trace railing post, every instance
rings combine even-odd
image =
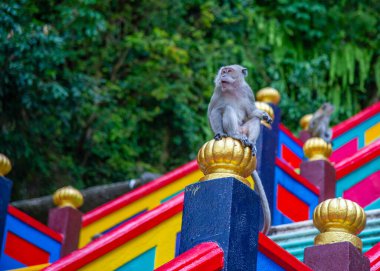
[[[273,121],[272,126],[262,121],[260,135],[257,141],[257,171],[261,178],[268,202],[272,215],[272,220],[275,207],[275,189],[274,185],[275,169],[275,161],[277,154],[279,131],[279,127],[281,120],[281,111],[278,105],[280,99],[280,95],[278,91],[272,88],[264,88],[257,92],[256,99],[257,97],[256,107],[268,113],[272,117]]]
[[[258,239],[260,219],[260,199],[250,186],[252,186],[245,178],[249,176],[256,165],[256,157],[252,156],[251,150],[247,147],[243,147],[240,141],[230,138],[224,138],[218,141],[212,140],[206,143],[200,150],[198,154],[198,164],[205,175],[200,182],[186,187],[185,194],[180,245],[181,254],[197,245],[209,241],[216,242],[224,252],[224,270],[231,271],[244,270],[255,271],[257,266]]]
[[[315,225],[321,233],[315,237],[314,242],[315,246],[306,248],[304,255],[304,262],[315,271],[328,271],[332,270],[339,271],[370,271],[370,260],[362,254],[362,242],[360,238],[356,236],[364,229],[366,222],[366,216],[364,210],[357,204],[349,200],[339,198],[327,200],[319,204],[314,211],[313,221]]]
[[[80,233],[82,226],[82,213],[78,209],[83,203],[83,197],[81,193],[77,190],[70,186],[68,186],[57,190],[53,196],[54,203],[59,207],[52,209],[49,212],[48,226],[63,235],[63,241],[61,249],[61,258],[69,254],[78,248]]]
[[[304,149],[305,156],[310,159],[307,161],[303,161],[300,166],[300,175],[304,177],[309,181],[320,188],[319,203],[327,199],[335,197],[336,185],[336,171],[333,165],[329,162],[328,158],[332,152],[331,144],[327,143],[321,138],[314,137],[307,140],[304,145],[303,149]]]
[[[3,242],[5,242],[5,229],[8,206],[10,200],[12,184],[13,184],[12,181],[5,177],[4,176],[10,172],[12,167],[10,162],[8,158],[4,155],[0,153],[0,246],[1,244],[0,251],[0,258],[3,253],[3,250],[4,246]]]

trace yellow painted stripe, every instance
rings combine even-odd
[[[10,271],[39,271],[46,267],[50,265],[50,263],[46,263],[44,264],[43,264],[31,266],[26,267],[17,269],[7,270]]]
[[[368,129],[365,133],[365,145],[367,145],[374,141],[375,140],[379,138],[380,138],[380,123],[377,123],[377,124]]]
[[[150,210],[160,205],[161,201],[162,200],[184,189],[188,185],[197,182],[203,175],[201,171],[197,170],[174,182],[122,208],[90,224],[82,229],[80,238],[79,247],[83,247],[85,245],[90,242],[91,238],[96,234],[103,232],[108,229],[115,225],[136,214],[146,209]]]
[[[180,231],[182,218],[182,213],[179,213],[164,221],[160,224],[141,235],[133,239],[121,246],[115,249],[78,270],[84,271],[103,270],[114,270],[120,267],[152,248],[156,246],[155,269],[174,258],[175,252],[176,235]]]

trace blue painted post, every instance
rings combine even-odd
[[[10,162],[8,158],[2,154],[0,154],[0,246],[1,244],[0,253],[0,258],[2,254],[3,255],[4,244],[3,244],[5,240],[5,233],[4,231],[5,229],[8,206],[10,199],[11,195],[12,181],[5,177],[3,176],[10,172],[11,168],[11,166]]]
[[[276,105],[271,103],[270,105],[273,110],[274,114],[274,121],[271,126],[271,128],[262,125],[260,135],[257,141],[257,171],[262,181],[267,197],[269,206],[271,210],[273,221],[273,214],[276,206],[274,206],[275,202],[275,193],[276,189],[275,184],[275,161],[277,154],[278,144],[279,130],[279,126],[281,119],[281,112],[280,108]]]
[[[217,243],[224,251],[224,270],[229,271],[242,270],[253,271],[257,271],[257,261],[258,239],[260,219],[260,200],[254,191],[245,184],[232,177],[228,177],[197,183],[186,187],[185,194],[180,245],[180,254],[203,242],[212,241]]]

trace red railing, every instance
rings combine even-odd
[[[198,245],[175,258],[169,262],[154,270],[157,271],[217,271],[222,269],[224,265],[224,255],[223,250],[215,243],[211,242],[207,242]]]
[[[155,180],[136,189],[100,206],[89,212],[83,216],[82,225],[84,227],[113,212],[137,200],[142,198],[147,195],[185,176],[194,171],[198,170],[198,166],[196,160],[194,160],[160,177]]]
[[[364,254],[370,261],[370,271],[379,271],[380,269],[380,243],[377,244]]]
[[[160,205],[154,209],[139,216],[133,219],[121,226],[99,238],[82,248],[75,251],[69,255],[61,259],[44,269],[42,270],[51,271],[55,270],[66,271],[73,271],[78,269],[113,250],[152,228],[169,218],[182,211],[183,207],[183,200],[184,196],[183,193],[166,202]]]
[[[380,140],[377,141],[361,149],[356,153],[350,157],[347,158],[341,161],[335,165],[336,172],[336,176],[337,180],[341,179],[341,178],[359,168],[365,164],[379,156],[380,156]]]
[[[333,139],[339,136],[363,122],[373,116],[379,113],[380,113],[380,102],[378,102],[373,105],[367,108],[350,118],[340,123],[333,127]]]

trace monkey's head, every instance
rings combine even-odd
[[[230,66],[225,66],[220,68],[217,75],[215,79],[215,83],[216,87],[220,87],[222,91],[232,91],[236,89],[242,84],[246,82],[244,78],[248,75],[248,73],[247,69],[239,65],[228,65]]]
[[[325,103],[319,108],[318,112],[319,111],[324,114],[324,115],[329,116],[334,112],[334,106],[332,104],[328,103]]]

